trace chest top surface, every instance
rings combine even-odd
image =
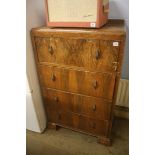
[[[48,27],[44,26],[36,28],[33,28],[32,31],[33,32],[37,35],[38,34],[55,33],[71,33],[84,34],[82,33],[87,34],[105,34],[114,35],[112,34],[118,35],[125,36],[125,32],[126,32],[124,20],[118,19],[109,19],[108,23],[102,27],[98,29],[82,28],[64,28]]]

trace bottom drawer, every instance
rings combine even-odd
[[[111,110],[111,102],[109,102],[101,98],[92,97],[88,96],[78,95],[80,94],[74,94],[66,92],[50,89],[51,90],[46,89],[42,89],[44,102],[47,107],[57,111],[61,109],[61,111],[73,112],[74,113],[81,114],[87,117],[90,117],[95,119],[104,120],[110,120]]]
[[[108,133],[108,129],[109,123],[108,121],[104,121],[93,119],[91,119],[87,117],[77,114],[71,113],[72,112],[55,111],[51,111],[49,108],[45,110],[47,110],[48,120],[51,123],[56,123],[56,124],[71,128],[85,132],[96,135],[102,135],[106,136]]]

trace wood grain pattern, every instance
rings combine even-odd
[[[65,127],[99,137],[98,142],[107,145],[111,145],[111,133],[114,109],[117,93],[119,80],[121,74],[125,43],[126,32],[123,20],[109,20],[105,26],[99,29],[66,28],[50,28],[46,27],[34,28],[31,31],[32,40],[36,64],[44,103],[47,115],[48,123],[49,126],[56,129],[59,125]],[[119,46],[113,46],[113,42],[117,42]]]
[[[110,120],[110,114],[112,103],[105,100],[101,98],[98,98],[81,95],[74,94],[56,90],[50,89],[42,89],[43,93],[43,99],[47,108],[49,107],[56,111],[60,110],[65,111],[67,111],[80,114],[84,116],[85,116],[101,120]]]
[[[82,94],[98,97],[103,97],[110,100],[113,98],[113,93],[115,82],[115,74],[109,73],[100,73],[86,72],[69,69],[56,67],[54,66],[46,66],[40,65],[39,68],[40,80],[42,88],[43,87],[52,88],[67,91]],[[53,82],[52,78],[53,74],[55,76],[55,80]]]
[[[119,47],[120,46],[117,47],[113,46],[113,41],[109,41],[90,39],[79,39],[71,38],[55,37],[53,36],[49,38],[41,37],[39,37],[35,38],[36,45],[37,49],[38,61],[41,63],[46,62],[50,63],[66,65],[70,66],[70,65],[79,67],[83,67],[88,70],[109,71],[115,71],[115,70],[114,66],[118,59]]]
[[[79,114],[75,114],[70,112],[58,111],[53,110],[52,108],[48,107],[47,109],[47,113],[49,121],[50,122],[56,123],[58,125],[62,125],[77,129],[82,130],[89,133],[97,135],[107,135],[108,131],[108,128],[109,122],[105,120],[105,121],[98,120],[96,119],[92,119],[88,117],[83,116]]]

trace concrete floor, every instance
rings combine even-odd
[[[57,131],[51,129],[47,129],[43,134],[35,133],[36,132],[27,131],[26,135],[27,143],[26,149],[27,151],[27,155],[128,155],[129,153],[129,121],[127,120],[120,119],[116,118],[114,122],[112,134],[113,140],[112,146],[108,147],[105,146],[97,143],[97,139],[98,138],[87,135],[72,131],[67,129],[61,128]]]

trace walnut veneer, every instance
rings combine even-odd
[[[48,126],[55,128],[59,126],[65,127],[99,137],[98,142],[103,144],[110,145],[111,141],[110,132],[111,132],[113,116],[113,111],[115,103],[120,76],[125,42],[125,35],[124,20],[109,20],[108,24],[99,29],[62,28],[51,28],[45,27],[35,28],[31,30],[32,41],[34,50],[36,64],[45,108],[47,114]]]

